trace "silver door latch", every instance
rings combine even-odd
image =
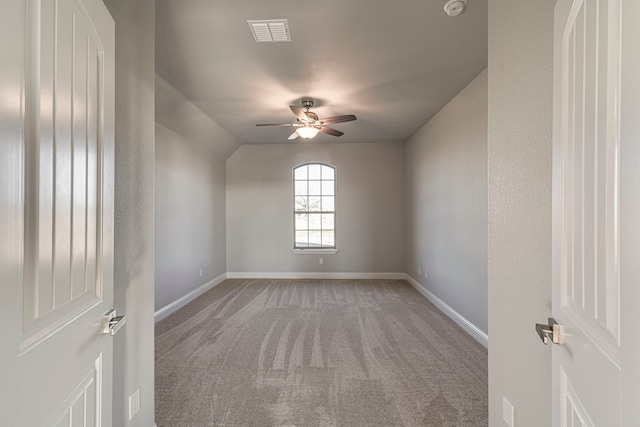
[[[547,345],[550,339],[552,343],[557,344],[561,344],[561,328],[559,324],[552,318],[548,318],[548,324],[542,324],[536,323],[535,327],[536,331],[544,344]]]
[[[118,330],[122,328],[126,322],[126,315],[116,316],[116,309],[111,309],[113,310],[108,311],[103,318],[103,334],[108,334],[112,336],[116,334]]]

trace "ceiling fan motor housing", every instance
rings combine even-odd
[[[319,119],[317,114],[313,112],[307,111],[306,114],[308,118],[309,122],[313,123],[314,122],[318,121]]]

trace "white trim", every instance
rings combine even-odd
[[[307,249],[295,248],[293,250],[292,248],[292,253],[297,254],[309,255],[318,254],[335,254],[338,252],[338,248],[333,248],[321,249],[319,248],[315,249],[311,248]]]
[[[195,299],[210,289],[214,287],[223,281],[228,277],[227,273],[224,273],[199,287],[173,302],[161,308],[154,313],[155,323],[165,318]]]
[[[412,286],[446,315],[462,328],[470,335],[488,349],[489,339],[488,334],[483,331],[456,311],[430,291],[425,288],[410,275],[406,274],[405,278]]]
[[[227,278],[232,279],[371,279],[394,280],[403,280],[407,277],[405,273],[351,273],[329,272],[298,272],[294,273],[290,272],[227,272]]]

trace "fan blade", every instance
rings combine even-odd
[[[340,131],[324,126],[319,127],[319,129],[321,132],[334,136],[338,137],[343,135],[344,133]]]
[[[297,131],[293,132],[288,138],[288,140],[292,140],[298,138],[299,135]]]
[[[358,118],[354,115],[340,115],[342,116],[337,116],[325,118],[319,121],[323,124],[332,124],[345,122],[352,121],[356,120]]]
[[[308,119],[307,115],[301,107],[290,105],[290,108],[294,115],[300,120],[302,120],[307,121]]]
[[[287,127],[294,126],[293,124],[289,123],[285,123],[281,124],[256,124],[256,126],[285,126]]]

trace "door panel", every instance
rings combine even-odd
[[[29,53],[32,66],[39,63],[39,80],[28,81],[26,90],[35,92],[33,98],[38,100],[39,108],[34,105],[27,117],[29,133],[40,137],[31,141],[35,145],[27,160],[27,176],[31,178],[26,189],[27,204],[26,249],[30,256],[25,259],[24,305],[25,323],[25,338],[21,348],[27,348],[102,300],[101,274],[97,269],[97,260],[103,257],[100,222],[102,177],[100,173],[104,147],[99,131],[103,127],[100,118],[104,116],[104,101],[98,96],[104,86],[103,48],[88,18],[63,1],[43,1],[39,12],[40,23],[34,22],[33,34],[40,27],[40,48],[35,47]]]
[[[2,84],[13,89],[0,107],[0,121],[10,131],[1,133],[2,180],[0,226],[7,238],[1,241],[3,285],[0,289],[3,313],[8,321],[0,323],[3,344],[0,354],[3,384],[0,397],[1,424],[16,426],[111,425],[112,337],[102,334],[102,318],[113,304],[114,56],[114,22],[101,0],[7,0],[3,5],[2,27],[5,32],[2,43],[2,63],[19,63],[3,76]]]
[[[558,0],[555,14],[554,70],[554,116],[553,315],[563,327],[563,344],[553,348],[553,403],[554,425],[568,426],[599,425],[615,426],[620,424],[621,341],[620,326],[620,167],[620,0]]]
[[[102,358],[96,360],[94,369],[88,373],[60,406],[56,412],[44,425],[48,427],[81,427],[92,426],[96,425],[96,416],[101,408],[100,396],[101,390],[102,366]]]
[[[564,399],[561,403],[564,407],[562,411],[562,425],[569,427],[593,427],[594,425],[587,415],[586,411],[579,398],[569,383],[566,373],[562,369],[561,374],[561,389]]]
[[[575,2],[567,23],[563,39],[562,60],[564,66],[562,104],[563,122],[562,126],[563,174],[564,185],[561,203],[563,219],[561,257],[561,308],[568,315],[574,318],[581,329],[619,365],[619,261],[618,240],[619,148],[617,106],[620,70],[613,67],[618,61],[619,41],[616,36],[619,32],[619,21],[607,22],[607,8],[614,0],[607,1],[584,0]],[[597,64],[610,62],[611,66],[598,68]]]

